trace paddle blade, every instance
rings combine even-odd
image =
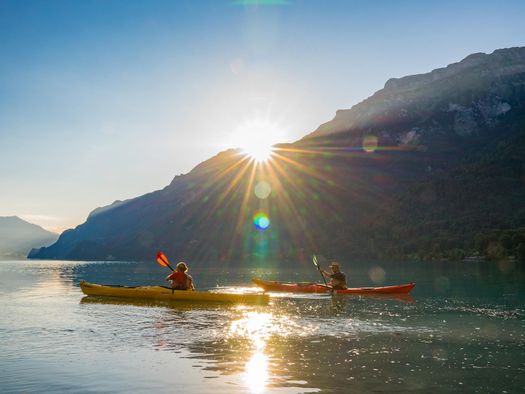
[[[320,266],[319,265],[317,258],[315,254],[314,253],[312,259],[313,263],[317,269],[321,276],[325,285],[326,287],[327,285],[327,283],[323,274]]]
[[[313,263],[317,268],[318,269],[320,268],[319,265],[316,255],[314,254],[312,259]]]
[[[156,260],[158,264],[164,267],[169,267],[169,262],[166,256],[163,252],[159,251],[156,256]]]

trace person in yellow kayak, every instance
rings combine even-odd
[[[177,265],[175,270],[169,275],[166,278],[167,281],[171,281],[172,285],[172,289],[177,290],[194,290],[194,286],[192,277],[187,273],[188,269],[187,265],[183,262],[179,262]]]
[[[331,262],[330,266],[332,273],[330,273],[324,270],[321,270],[322,274],[326,277],[331,279],[329,285],[334,289],[347,289],[346,276],[344,273],[340,271],[339,263],[335,262]]]

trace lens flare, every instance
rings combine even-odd
[[[378,139],[376,136],[372,135],[366,135],[363,139],[363,150],[368,153],[372,153],[376,151],[378,148]]]
[[[385,280],[386,276],[386,271],[382,268],[377,266],[370,269],[369,274],[370,279],[376,284],[383,284]]]
[[[253,222],[255,226],[258,230],[266,230],[270,225],[270,220],[268,216],[263,212],[257,212],[254,216],[253,218]]]
[[[254,192],[256,196],[260,199],[265,199],[270,195],[272,190],[270,185],[268,182],[264,181],[259,181],[261,182],[258,182],[254,189]]]

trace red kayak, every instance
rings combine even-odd
[[[255,278],[251,281],[266,291],[281,292],[304,293],[327,293],[332,291],[330,287],[322,284],[314,283],[285,283],[274,281],[267,281]],[[351,288],[335,290],[336,293],[341,294],[351,294],[364,295],[369,294],[382,295],[387,294],[398,295],[409,294],[411,290],[415,287],[414,283],[380,287],[369,287]]]

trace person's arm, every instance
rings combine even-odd
[[[173,272],[164,279],[167,281],[173,280],[173,276],[175,272],[175,271]]]
[[[192,277],[188,275],[189,287],[190,290],[195,290],[195,289]]]
[[[331,278],[331,274],[326,271],[322,269],[321,268],[321,272],[325,277],[330,278]]]

